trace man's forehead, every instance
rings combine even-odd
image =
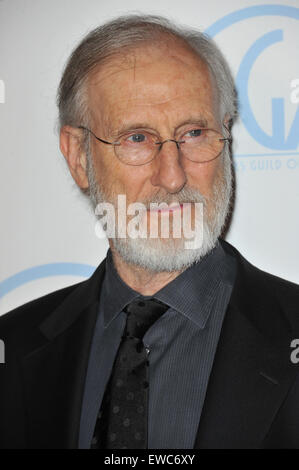
[[[139,113],[143,110],[147,113],[152,106],[160,106],[165,109],[169,106],[175,106],[177,102],[183,100],[192,102],[195,96],[202,102],[203,106],[209,108],[211,104],[212,86],[210,73],[207,64],[193,53],[183,48],[173,49],[162,47],[160,49],[144,46],[120,56],[116,56],[93,73],[89,80],[89,100],[92,114],[95,118],[99,111],[108,111],[113,115],[124,109],[135,108]]]
[[[207,64],[200,57],[190,50],[180,45],[176,48],[172,46],[163,45],[159,48],[146,44],[132,50],[120,52],[94,70],[89,79],[89,88],[96,90],[115,93],[117,90],[114,83],[122,84],[127,87],[134,86],[142,86],[142,83],[156,78],[155,82],[151,82],[151,89],[155,92],[155,86],[161,85],[166,82],[168,75],[174,75],[177,80],[187,80],[191,77],[197,79],[201,77],[203,81],[209,81],[210,75]],[[172,83],[167,82],[170,89]],[[141,78],[141,83],[137,81]]]

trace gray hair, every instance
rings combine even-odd
[[[144,42],[153,44],[167,37],[171,40],[180,41],[193,50],[200,58],[206,62],[214,78],[218,90],[220,118],[222,122],[225,115],[230,117],[230,127],[237,115],[237,97],[233,79],[227,63],[225,59],[213,40],[203,33],[197,30],[177,25],[164,17],[149,15],[134,14],[119,17],[91,31],[72,53],[66,65],[59,87],[57,101],[59,112],[59,122],[60,128],[65,125],[70,125],[76,127],[80,125],[89,126],[89,113],[86,92],[86,82],[91,71],[96,67],[104,64],[125,49],[134,49]]]

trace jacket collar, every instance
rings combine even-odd
[[[104,278],[105,270],[105,265],[106,259],[104,259],[90,278],[77,285],[71,293],[53,312],[40,326],[39,328],[46,338],[52,340],[72,325],[73,322],[79,317],[83,310],[91,306],[95,303],[98,302],[101,290],[101,286]]]
[[[98,311],[98,301],[105,270],[105,261],[103,261],[88,280],[78,284],[64,300],[39,327],[43,340],[41,345],[21,359],[22,376],[24,387],[24,395],[26,414],[26,447],[34,449],[38,448],[47,449],[77,449],[78,443],[81,409],[90,348]]]

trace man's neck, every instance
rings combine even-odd
[[[110,244],[114,265],[121,279],[131,288],[142,295],[146,296],[153,295],[177,277],[183,271],[166,272],[156,273],[135,265],[126,263],[120,256],[114,248],[112,244]]]

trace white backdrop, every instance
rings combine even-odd
[[[58,137],[55,127],[57,116],[55,101],[56,90],[65,63],[71,51],[87,31],[117,15],[136,11],[164,15],[185,24],[196,27],[211,34],[224,52],[237,80],[242,106],[242,116],[234,130],[234,158],[237,180],[237,198],[234,216],[227,240],[234,244],[249,261],[261,268],[282,277],[299,283],[299,246],[298,242],[299,174],[299,71],[298,50],[299,28],[299,0],[262,1],[232,0],[161,0],[157,1],[117,0],[0,0],[0,77],[1,219],[0,314],[41,295],[81,280],[90,275],[104,257],[108,246],[107,242],[96,237],[94,215],[72,180],[58,146]]]

